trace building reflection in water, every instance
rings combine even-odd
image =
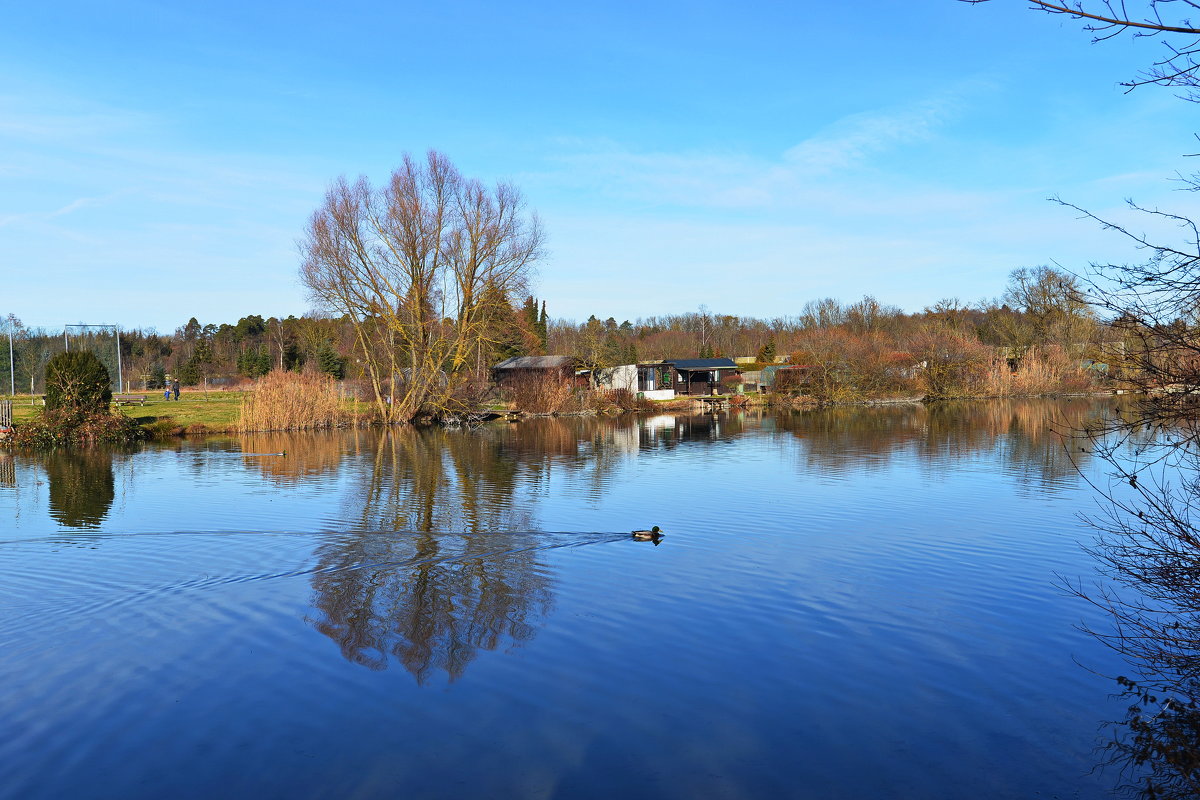
[[[16,469],[15,460],[10,452],[4,450],[0,450],[0,488],[16,488]]]

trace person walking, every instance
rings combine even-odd
[[[174,395],[174,400],[179,402],[180,390],[180,383],[178,379],[175,379],[171,385],[171,389]]]
[[[168,383],[164,383],[164,400],[169,401],[171,398],[171,385]]]

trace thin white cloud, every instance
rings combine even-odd
[[[897,111],[869,112],[853,115],[837,121],[812,137],[792,147],[783,154],[783,160],[792,169],[804,174],[824,174],[836,170],[857,167],[873,156],[885,153],[897,147],[928,140],[952,113],[952,103],[947,99],[937,99],[923,102],[914,107]]]

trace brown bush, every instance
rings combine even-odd
[[[992,367],[987,376],[984,393],[993,396],[1019,396],[1070,393],[1087,391],[1095,388],[1096,380],[1094,375],[1080,366],[1078,359],[1073,358],[1060,347],[1049,346],[1028,351],[1014,370],[1009,369],[1006,362],[1000,361]]]
[[[271,431],[321,429],[340,426],[346,419],[335,381],[328,376],[317,374],[303,374],[281,371],[273,371],[257,381],[253,389],[243,399],[239,427],[243,431]]]
[[[559,374],[541,375],[531,373],[511,377],[505,380],[502,393],[518,410],[530,413],[552,414],[570,410],[574,396],[574,387]]]
[[[981,343],[974,335],[939,327],[927,327],[913,336],[909,343],[913,363],[920,365],[915,374],[915,384],[931,398],[971,397],[989,394],[988,384],[994,370],[1005,367],[1005,362],[989,347]]]
[[[839,328],[815,328],[802,332],[798,338],[799,348],[791,355],[791,364],[809,366],[804,385],[806,393],[824,402],[854,401],[882,396],[911,389],[912,381],[898,365],[896,344],[880,333],[867,332],[859,333]]]
[[[638,396],[628,389],[619,388],[608,390],[598,390],[592,393],[594,407],[598,410],[615,410],[625,412],[655,411],[656,406],[653,401]]]

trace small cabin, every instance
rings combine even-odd
[[[639,391],[645,393],[653,391],[657,393],[669,390],[675,395],[710,395],[728,393],[726,380],[729,376],[741,374],[738,366],[729,358],[709,358],[705,359],[665,359],[660,362],[638,364]]]
[[[575,379],[574,361],[571,356],[550,355],[546,356],[522,356],[512,357],[497,364],[491,369],[494,382],[501,386],[512,382],[534,377],[540,378],[547,377],[567,383],[573,383]]]

